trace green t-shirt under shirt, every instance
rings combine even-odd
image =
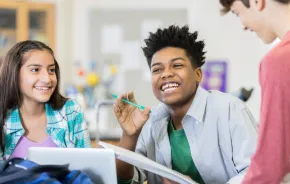
[[[171,149],[172,169],[183,174],[184,175],[188,176],[193,180],[199,183],[200,184],[204,184],[204,182],[195,165],[192,159],[192,158],[189,145],[187,138],[183,129],[177,130],[174,129],[171,119],[170,122],[168,126],[168,130],[169,138]],[[118,183],[121,184],[130,184],[132,180],[123,180],[118,178]]]
[[[190,148],[184,129],[176,130],[175,130],[171,120],[168,126],[168,131],[171,148],[172,168],[172,169],[181,173],[184,175],[188,176],[193,180],[201,184],[205,184],[195,165],[193,160],[192,159]]]

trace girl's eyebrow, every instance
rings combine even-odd
[[[37,64],[31,64],[26,67],[29,67],[33,66],[37,67],[41,67],[43,65]],[[47,67],[55,66],[55,64],[51,64]]]

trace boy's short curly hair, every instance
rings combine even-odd
[[[142,48],[147,61],[150,69],[151,67],[151,61],[154,54],[164,48],[169,47],[174,47],[184,49],[191,62],[192,66],[199,67],[200,67],[204,64],[205,60],[204,43],[203,41],[197,41],[198,33],[199,32],[192,32],[194,33],[189,32],[189,29],[187,25],[182,27],[176,26],[177,25],[172,25],[167,28],[163,29],[159,29],[154,33],[150,33],[149,38],[145,39],[145,42],[146,46]]]

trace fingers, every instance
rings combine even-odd
[[[114,112],[116,117],[119,118],[121,115],[121,111],[117,104],[114,104],[113,106]]]
[[[131,92],[129,94],[128,92],[128,97],[129,101],[136,103],[135,96],[134,98],[134,94],[135,93]]]
[[[150,112],[151,107],[150,109],[150,107],[145,107],[144,112],[143,110],[143,114],[146,116],[149,116]]]
[[[127,104],[126,103],[122,101],[122,99],[126,99],[127,97],[127,93],[123,93],[117,100],[117,105],[120,109],[122,111],[124,109]]]
[[[123,93],[117,100],[117,104],[118,106],[121,110],[122,111],[128,106],[130,107],[128,103],[122,101],[122,99],[125,99],[131,102],[136,103],[136,101],[135,101],[133,92],[129,92],[131,93]]]
[[[121,96],[122,98],[128,100],[128,93],[123,93]]]

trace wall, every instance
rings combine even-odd
[[[173,8],[175,9],[179,8],[181,9],[186,8],[188,4],[191,0],[177,0],[179,1],[173,0],[145,0],[147,1],[141,0],[87,0],[87,4],[91,5],[90,6],[90,7],[103,8],[123,8],[142,9],[161,9],[159,8],[165,9],[169,9]]]

